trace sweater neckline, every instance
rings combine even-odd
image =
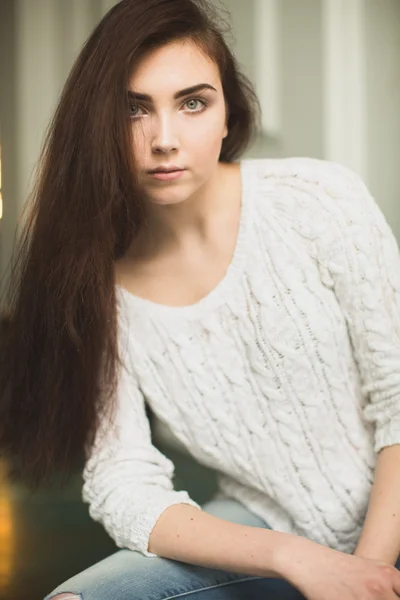
[[[229,265],[223,277],[208,294],[195,303],[189,305],[175,306],[162,304],[137,296],[119,284],[115,284],[117,292],[117,300],[125,298],[127,307],[137,311],[142,315],[145,313],[155,315],[159,314],[164,317],[195,318],[201,313],[214,309],[228,298],[235,282],[242,272],[245,256],[245,249],[246,233],[248,229],[249,197],[252,190],[251,160],[240,160],[240,168],[242,193],[239,225],[235,248]]]

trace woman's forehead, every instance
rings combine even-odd
[[[189,41],[175,41],[153,50],[141,59],[131,75],[129,88],[136,92],[151,95],[159,90],[161,86],[169,89],[172,95],[185,88],[205,82],[215,87],[219,85],[219,72],[218,67],[212,59],[205,55],[197,45]]]

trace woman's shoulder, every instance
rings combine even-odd
[[[277,184],[281,183],[292,187],[308,185],[313,186],[318,186],[330,191],[349,189],[362,186],[363,183],[359,176],[351,169],[339,163],[317,158],[307,157],[288,157],[286,158],[251,158],[243,160],[244,166],[252,172],[254,183],[262,184],[263,182],[266,184],[273,182]]]
[[[286,229],[300,234],[302,239],[310,240],[323,239],[327,241],[352,227],[367,231],[370,223],[382,230],[386,229],[386,222],[382,212],[363,181],[352,169],[335,162],[312,158],[295,157],[279,159],[248,159],[246,163],[253,191],[253,204],[256,208],[259,226],[268,225],[272,217],[275,223],[281,223]]]
[[[260,159],[248,159],[245,163],[245,167],[248,171],[252,187],[261,211],[266,199],[268,200],[268,208],[274,207],[280,212],[306,217],[313,220],[318,219],[318,215],[330,219],[345,213],[369,212],[374,209],[375,202],[372,198],[363,180],[351,169],[341,164],[327,160],[305,157],[293,157],[277,159],[264,158]]]

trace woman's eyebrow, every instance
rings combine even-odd
[[[181,90],[174,94],[174,98],[175,100],[193,93],[196,93],[204,90],[205,89],[209,89],[217,92],[217,89],[209,84],[205,83],[201,83]],[[128,95],[130,99],[151,102],[154,100],[150,95],[138,93],[128,89]]]

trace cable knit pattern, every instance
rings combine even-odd
[[[400,443],[400,262],[397,244],[383,216],[360,179],[346,168],[323,161],[296,158],[275,160],[244,160],[241,164],[243,190],[241,222],[236,248],[228,271],[218,286],[195,306],[168,307],[138,298],[117,285],[120,350],[124,361],[118,388],[118,410],[113,428],[105,422],[88,454],[84,472],[83,496],[94,519],[102,522],[117,544],[153,556],[148,550],[148,538],[159,516],[170,505],[183,502],[195,505],[186,492],[172,489],[173,464],[153,447],[144,406],[145,400],[198,461],[219,471],[220,494],[236,498],[277,530],[296,533],[345,552],[354,551],[365,516],[377,453],[384,446]]]

